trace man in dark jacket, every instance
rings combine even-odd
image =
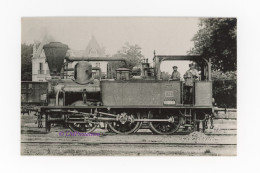
[[[173,71],[171,77],[172,80],[175,81],[179,81],[180,79],[180,74],[177,70],[178,67],[177,66],[173,66]]]

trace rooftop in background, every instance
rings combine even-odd
[[[89,41],[85,50],[69,50],[68,53],[70,57],[105,57],[105,49],[99,45],[95,37],[92,34],[91,40]]]

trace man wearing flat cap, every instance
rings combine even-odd
[[[171,77],[172,80],[175,81],[179,81],[180,79],[180,74],[177,70],[178,67],[177,66],[173,66],[173,71]]]

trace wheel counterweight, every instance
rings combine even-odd
[[[179,128],[181,123],[181,119],[180,116],[174,116],[163,114],[155,114],[149,113],[148,116],[149,119],[173,119],[173,121],[171,122],[150,122],[148,123],[151,131],[156,134],[165,135],[167,135],[175,133]]]
[[[135,133],[141,126],[141,122],[130,122],[132,121],[126,118],[130,116],[127,115],[130,114],[132,118],[136,119],[140,119],[140,114],[138,113],[134,115],[130,113],[124,113],[126,112],[122,113],[121,113],[119,121],[113,122],[108,123],[109,128],[114,132],[118,134],[128,134]]]
[[[83,132],[90,133],[94,131],[97,127],[97,125],[93,123],[69,123],[69,128],[74,132]]]
[[[97,122],[93,121],[83,121],[84,119],[84,115],[82,115],[78,114],[80,115],[69,116],[67,120],[69,120],[69,121],[68,125],[71,130],[75,132],[78,131],[76,132],[81,132],[90,133],[94,131],[97,127],[98,126]],[[79,121],[79,120],[83,122],[77,123],[79,122],[72,122],[75,121]],[[93,118],[93,116],[89,116],[89,118]]]

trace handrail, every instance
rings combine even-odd
[[[126,64],[126,59],[124,58],[120,58],[104,57],[66,57],[65,59],[69,61],[124,61]]]

